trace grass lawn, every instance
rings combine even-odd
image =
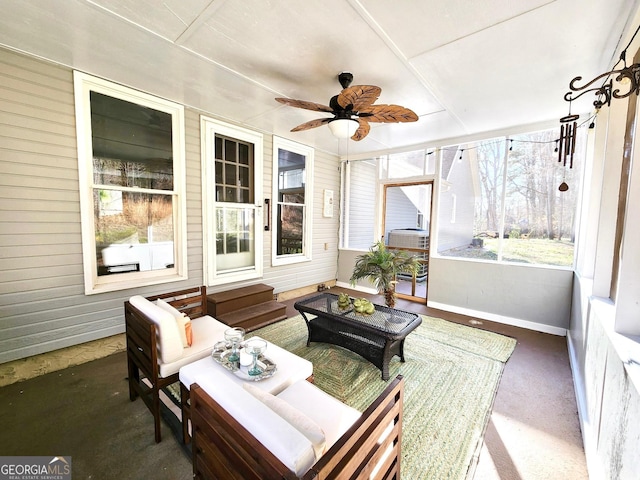
[[[502,261],[560,266],[573,267],[574,244],[566,240],[531,239],[521,239],[505,238],[503,244]],[[496,260],[498,259],[498,247],[499,239],[485,238],[483,247],[465,246],[440,253],[444,256]]]

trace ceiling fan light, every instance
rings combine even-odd
[[[336,119],[329,122],[329,127],[333,135],[338,138],[348,138],[352,136],[356,131],[359,127],[359,121],[352,119]]]

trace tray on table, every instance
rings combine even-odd
[[[235,362],[229,361],[229,357],[232,351],[231,344],[223,342],[218,343],[222,345],[216,345],[213,350],[211,355],[214,360],[225,368],[230,371],[243,380],[258,381],[268,378],[274,375],[277,369],[276,364],[264,355],[259,355],[257,361],[258,366],[264,370],[260,375],[249,375],[248,371],[251,367],[253,362],[247,366],[241,365],[239,361]],[[240,355],[243,345],[238,348],[238,355]]]

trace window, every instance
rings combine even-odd
[[[344,162],[342,173],[343,197],[341,231],[341,248],[367,250],[382,237],[386,237],[390,228],[382,229],[383,222],[390,226],[389,221],[404,223],[396,228],[416,228],[429,230],[430,211],[417,210],[408,224],[402,213],[408,214],[413,209],[395,211],[385,219],[381,185],[405,183],[400,180],[416,183],[432,182],[435,173],[437,156],[433,150],[420,149],[410,151],[390,154],[368,159]],[[429,195],[429,206],[431,200]]]
[[[382,169],[381,178],[395,179],[417,177],[421,177],[434,174],[436,165],[435,160],[430,153],[422,149],[405,152],[390,154],[379,158]]]
[[[279,265],[311,260],[311,239],[312,197],[313,149],[278,137],[274,137],[273,157],[274,201],[273,213],[272,252],[272,265]]]
[[[573,267],[575,222],[580,184],[585,135],[584,129],[578,129],[577,149],[573,161],[573,168],[558,162],[558,155],[555,151],[558,130],[551,130],[489,140],[478,144],[448,147],[443,149],[442,173],[446,175],[447,189],[441,192],[439,218],[451,218],[455,207],[456,227],[439,222],[438,241],[438,254],[449,256],[569,267]],[[558,189],[563,182],[569,186],[568,190]]]
[[[348,162],[343,164],[344,199],[342,229],[342,248],[346,248],[368,250],[375,241],[379,228],[377,228],[376,205],[378,179],[377,160],[368,160]]]
[[[258,200],[262,197],[261,183],[255,179],[262,179],[262,135],[248,130],[208,118],[201,117],[203,176],[203,206],[205,256],[204,260],[208,286],[256,278],[262,276],[262,220],[257,220],[262,214],[262,205]],[[260,228],[256,228],[256,223],[260,223]]]
[[[184,115],[182,106],[96,78],[75,71],[74,75],[75,87],[85,286],[87,294],[186,279],[186,259],[184,185]]]

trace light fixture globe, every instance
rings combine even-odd
[[[359,123],[357,120],[346,118],[339,118],[330,121],[328,125],[333,135],[338,138],[350,138],[356,131],[359,127]]]

